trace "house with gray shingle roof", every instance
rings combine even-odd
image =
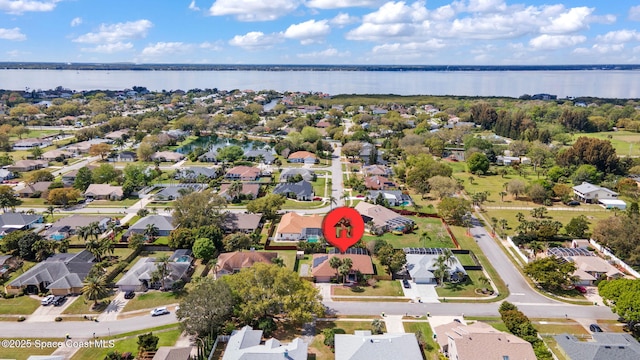
[[[314,181],[317,177],[315,173],[311,170],[303,168],[286,168],[281,171],[279,182],[287,182],[291,178],[297,175],[301,176],[303,180],[308,181]]]
[[[423,360],[423,358],[415,335],[411,333],[395,334],[389,333],[378,335],[372,335],[371,331],[365,330],[354,331],[354,335],[346,334],[335,334],[335,360],[361,360],[384,359]]]
[[[624,333],[616,333],[605,332],[601,333],[592,333],[593,341],[581,341],[572,335],[564,334],[554,336],[558,346],[567,359],[572,360],[592,360],[605,359],[628,360],[636,360],[640,358],[640,344],[631,335]]]
[[[84,250],[76,254],[68,253],[60,253],[52,256],[28,270],[6,286],[7,293],[14,294],[18,294],[24,289],[27,293],[36,294],[48,291],[55,295],[60,295],[79,294],[82,292],[83,282],[93,265],[94,257],[90,252]]]
[[[0,236],[16,230],[26,230],[34,227],[43,222],[43,216],[39,214],[27,214],[12,212],[7,212],[0,215]]]
[[[376,202],[380,196],[384,201],[385,199],[390,206],[398,206],[403,205],[408,206],[412,204],[413,202],[412,198],[408,195],[399,190],[370,190],[365,198],[366,201]]]
[[[113,200],[111,201],[120,200],[124,197],[122,186],[113,186],[109,184],[90,184],[84,193],[85,198],[93,199],[98,200]]]
[[[192,167],[184,167],[177,170],[174,176],[175,179],[186,179],[193,180],[197,179],[201,175],[209,179],[215,179],[218,175],[218,168],[198,167],[194,166]]]
[[[302,338],[296,338],[291,343],[285,344],[280,343],[277,339],[272,338],[261,344],[263,330],[254,330],[248,325],[239,330],[234,330],[230,337],[223,355],[222,360],[306,360],[307,358],[308,345],[304,342]]]
[[[173,224],[173,216],[157,215],[149,215],[139,220],[134,224],[124,233],[122,237],[123,241],[127,241],[125,240],[134,233],[143,234],[148,224],[152,224],[156,226],[158,230],[158,236],[169,236],[171,231],[172,231],[176,228]]]
[[[598,203],[598,200],[607,199],[618,199],[618,193],[606,188],[591,184],[587,182],[584,182],[581,184],[573,187],[574,197],[579,200],[586,203]]]
[[[143,257],[115,284],[122,292],[131,291],[141,292],[150,289],[158,289],[162,287],[162,281],[154,281],[154,274],[158,268],[158,264],[155,258]],[[189,262],[184,262],[170,261],[168,265],[169,274],[164,279],[164,285],[168,290],[177,280],[189,281],[188,274],[191,266]]]
[[[260,161],[265,164],[269,164],[268,165],[273,163],[275,159],[273,152],[265,150],[249,150],[244,153],[244,157],[248,160],[251,161]]]
[[[296,183],[280,183],[274,188],[273,193],[282,195],[288,198],[292,198],[301,201],[308,201],[312,200],[314,195],[312,186],[310,182],[304,180]]]
[[[153,196],[154,201],[172,201],[177,199],[183,196],[183,194],[187,194],[191,192],[196,192],[201,191],[207,187],[207,185],[201,184],[180,184],[178,185],[172,185],[166,186],[160,191]]]

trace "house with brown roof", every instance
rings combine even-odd
[[[243,269],[251,267],[256,263],[260,263],[273,264],[273,259],[277,258],[277,253],[273,252],[243,251],[238,251],[236,252],[224,253],[219,255],[216,265],[213,270],[216,279],[222,276],[232,274],[238,272]]]
[[[65,159],[73,157],[74,155],[73,153],[68,151],[56,149],[45,152],[41,155],[42,159],[49,161],[56,161],[60,159],[64,160]]]
[[[49,187],[53,182],[47,181],[45,182],[37,182],[33,184],[28,184],[22,189],[18,191],[18,195],[23,198],[40,197],[48,191]]]
[[[184,155],[176,152],[166,151],[161,151],[153,154],[150,158],[153,160],[158,160],[162,162],[178,162],[184,159],[185,157]]]
[[[261,174],[261,170],[257,168],[248,166],[241,165],[243,166],[236,166],[232,168],[227,171],[224,177],[227,179],[245,181],[254,181],[258,179]]]
[[[369,224],[368,229],[375,230],[372,232],[399,231],[403,232],[414,227],[414,221],[380,205],[376,205],[365,202],[360,202],[355,206],[355,210],[359,212],[361,215],[365,224]]]
[[[123,197],[123,191],[121,186],[113,186],[109,184],[91,184],[84,193],[85,198],[93,199],[98,200],[121,200]]]
[[[370,165],[364,166],[362,170],[365,175],[368,176],[374,176],[376,175],[388,177],[392,174],[392,172],[390,168],[384,165],[374,164],[375,165]]]
[[[300,240],[315,241],[322,237],[322,223],[325,216],[320,214],[306,216],[300,215],[294,212],[290,212],[283,215],[274,235],[274,241],[298,241]]]
[[[356,277],[358,272],[364,275],[375,275],[370,255],[352,254],[347,253],[345,254],[313,254],[312,267],[311,273],[316,282],[329,282],[332,278],[336,276],[336,269],[330,267],[330,259],[336,257],[341,260],[348,258],[352,260],[352,267],[350,272],[347,277],[347,281],[357,281]]]
[[[239,195],[243,196],[247,199],[254,199],[258,198],[260,187],[260,185],[256,183],[242,183],[242,188]],[[227,183],[220,185],[219,193],[217,194],[223,197],[228,201],[232,201],[233,197],[229,193],[229,188],[231,184]]]
[[[378,190],[382,190],[390,188],[395,188],[396,184],[392,181],[384,176],[375,175],[364,178],[364,182],[366,189]]]
[[[319,161],[316,155],[310,152],[306,151],[296,151],[298,152],[291,153],[288,157],[288,162],[295,163],[300,163],[313,164]]]
[[[117,130],[106,134],[104,137],[108,139],[114,140],[122,138],[123,136],[128,137],[130,129],[123,129],[121,130]]]
[[[85,141],[84,141],[73,144],[66,147],[66,150],[71,152],[78,153],[88,153],[92,145],[100,144],[105,143],[112,143],[112,140],[108,139],[93,139]]]
[[[532,345],[528,342],[514,335],[499,331],[487,324],[481,322],[477,322],[471,325],[464,325],[458,322],[453,322],[434,327],[434,335],[440,347],[441,352],[451,359],[463,360],[490,359],[531,360],[535,360],[536,358]]]
[[[17,160],[14,164],[7,167],[7,170],[14,172],[23,172],[41,169],[48,167],[49,163],[45,160]]]
[[[593,285],[595,281],[603,277],[609,280],[623,277],[625,275],[615,267],[605,260],[597,256],[566,256],[565,260],[574,262],[576,269],[573,275],[578,277],[577,285]]]
[[[259,229],[262,218],[262,214],[237,213],[233,213],[229,212],[225,216],[222,228],[226,233],[241,232],[248,234],[253,232]]]

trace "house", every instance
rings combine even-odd
[[[577,285],[593,285],[593,283],[602,277],[610,280],[623,277],[625,275],[615,267],[605,260],[597,256],[566,256],[564,260],[575,262],[576,270],[573,274],[579,278]]]
[[[270,165],[274,163],[275,157],[272,152],[265,150],[249,150],[244,153],[244,156],[248,161],[261,162],[264,164]]]
[[[33,267],[25,272],[5,287],[7,293],[12,294],[17,294],[24,290],[27,294],[37,294],[49,291],[54,295],[60,295],[81,294],[84,283],[83,282],[94,264],[94,256],[85,249],[78,253],[62,253],[56,254],[37,264]]]
[[[357,281],[356,277],[358,272],[364,275],[374,275],[375,273],[370,256],[365,254],[356,254],[346,253],[344,254],[337,253],[333,254],[314,254],[313,256],[311,274],[313,275],[315,282],[329,282],[332,278],[336,277],[336,269],[330,267],[330,259],[336,257],[341,260],[348,258],[352,260],[352,268],[347,277],[347,281]]]
[[[113,141],[109,139],[92,139],[86,141],[80,142],[67,146],[64,150],[78,154],[84,154],[88,153],[92,145],[100,144],[105,143],[112,143]]]
[[[43,153],[41,156],[43,160],[50,161],[57,161],[62,160],[73,157],[74,155],[73,153],[68,151],[56,149],[55,149]]]
[[[606,209],[614,209],[625,210],[626,208],[626,202],[622,200],[618,199],[598,199],[598,203],[603,207]]]
[[[12,271],[21,267],[23,261],[12,255],[11,255],[0,255],[0,279],[7,279]]]
[[[581,184],[573,187],[574,197],[580,201],[587,203],[598,203],[598,200],[603,199],[617,199],[618,193],[615,192],[606,188],[591,184],[587,182],[584,182]]]
[[[215,150],[211,150],[198,157],[198,160],[201,162],[212,162],[217,163],[217,151]]]
[[[410,196],[406,194],[399,190],[370,190],[365,198],[366,201],[373,202],[377,202],[380,198],[385,201],[391,206],[410,206],[413,202]]]
[[[185,157],[184,155],[177,152],[165,151],[159,151],[150,156],[152,160],[158,160],[162,162],[178,162],[184,159]]]
[[[175,200],[189,193],[193,192],[197,192],[201,191],[207,187],[207,185],[201,184],[180,184],[178,185],[171,185],[165,186],[162,190],[157,193],[153,195],[153,201],[161,201],[163,202]]]
[[[41,169],[48,167],[49,163],[45,160],[17,160],[14,164],[7,167],[7,170],[14,172],[23,172]]]
[[[579,339],[572,335],[566,334],[557,335],[553,336],[564,358],[571,360],[590,360],[605,359],[628,360],[635,360],[640,358],[640,343],[629,334],[624,333],[603,332],[591,334],[593,341],[586,341]]]
[[[149,215],[139,220],[134,224],[124,233],[122,237],[122,241],[126,241],[131,235],[135,233],[140,234],[144,234],[146,229],[148,225],[154,225],[157,229],[157,236],[161,237],[164,236],[169,236],[171,232],[178,227],[173,225],[173,219],[171,216],[161,215]]]
[[[306,240],[310,242],[317,242],[322,236],[322,224],[324,216],[319,214],[307,216],[300,215],[294,212],[290,212],[283,215],[275,233],[274,240],[279,241],[291,241]]]
[[[272,338],[261,344],[263,330],[254,330],[248,325],[239,330],[234,330],[231,335],[228,342],[221,360],[245,360],[256,359],[265,360],[278,360],[282,359],[289,360],[307,360],[308,345],[304,342],[302,338],[296,338],[291,343],[285,344],[280,343],[277,339]]]
[[[227,179],[245,181],[254,181],[258,179],[261,174],[261,170],[257,168],[253,167],[245,166],[237,166],[232,168],[227,171],[224,177]]]
[[[215,179],[218,175],[218,168],[200,167],[195,167],[187,167],[181,168],[177,170],[174,176],[175,179],[196,180],[200,178],[209,179]]]
[[[114,156],[108,158],[108,161],[113,162],[133,162],[137,161],[137,155],[135,152],[131,151],[121,151]]]
[[[465,360],[487,359],[514,360],[535,360],[536,358],[532,345],[528,342],[514,335],[499,331],[487,324],[482,322],[477,322],[471,325],[464,325],[459,322],[453,321],[453,322],[434,327],[434,336],[439,346],[441,352],[450,359]],[[480,351],[482,356],[478,357]]]
[[[509,166],[517,164],[520,164],[521,160],[520,157],[512,156],[508,156],[498,155],[496,158],[496,164],[499,165]]]
[[[121,129],[123,130],[118,130],[107,133],[104,137],[107,139],[114,140],[123,138],[128,138],[129,136],[129,129]]]
[[[173,252],[173,254],[169,257],[169,261],[176,262],[183,262],[191,264],[193,264],[193,260],[194,260],[192,251],[188,249],[178,249]]]
[[[383,176],[375,175],[373,176],[365,177],[364,182],[366,188],[376,190],[382,190],[390,188],[395,188],[396,184],[389,179]]]
[[[273,259],[277,258],[277,253],[273,252],[243,251],[235,251],[237,252],[224,253],[220,254],[213,270],[216,280],[222,276],[236,273],[245,268],[248,268],[252,266],[256,263],[260,263],[273,264]]]
[[[363,360],[386,359],[421,360],[423,359],[415,334],[411,333],[389,333],[377,335],[372,335],[371,331],[365,330],[356,330],[353,335],[347,334],[335,334],[335,360]]]
[[[314,195],[312,184],[310,182],[302,180],[302,181],[295,183],[281,183],[277,184],[273,190],[273,193],[282,195],[288,198],[295,199],[299,201],[310,201],[313,199]]]
[[[310,152],[306,151],[297,151],[292,153],[288,156],[288,162],[295,163],[297,163],[314,164],[318,162],[317,156],[314,154]]]
[[[40,197],[48,191],[49,187],[53,182],[48,181],[43,182],[37,182],[33,184],[28,184],[22,189],[18,191],[18,195],[23,198],[35,198]]]
[[[225,215],[224,223],[222,225],[223,230],[227,233],[242,232],[248,234],[254,232],[259,229],[262,218],[262,214],[236,213],[232,213],[230,212]]]
[[[3,181],[13,179],[15,176],[13,172],[6,169],[0,169],[0,181]]]
[[[190,262],[180,262],[172,261],[168,262],[168,275],[163,279],[155,281],[155,274],[161,264],[157,262],[155,258],[143,257],[138,260],[131,269],[127,271],[121,279],[115,284],[121,292],[129,291],[142,292],[151,289],[159,289],[163,286],[167,289],[171,289],[172,285],[177,281],[181,280],[185,282],[189,280],[189,271],[191,267]]]
[[[75,214],[55,221],[48,229],[46,229],[43,235],[47,238],[53,240],[62,240],[76,233],[78,228],[87,226],[93,222],[97,222],[99,227],[103,232],[107,230],[107,225],[112,221],[111,217],[105,216],[88,216],[77,214]]]
[[[84,197],[86,198],[98,200],[110,200],[115,201],[123,199],[123,193],[122,186],[113,186],[109,184],[90,184],[86,191],[84,193]]]
[[[372,165],[364,166],[362,170],[365,175],[368,176],[374,176],[376,175],[381,176],[388,177],[392,175],[392,170],[388,167],[383,165],[379,165],[375,164],[377,165]]]
[[[37,147],[44,148],[52,145],[52,141],[48,139],[28,138],[30,139],[23,139],[16,141],[13,145],[13,150],[28,150],[33,149]]]
[[[254,199],[258,198],[260,189],[260,184],[254,183],[242,183],[242,188],[239,195],[243,196],[247,199]],[[229,193],[229,189],[231,184],[226,183],[220,185],[220,188],[218,194],[223,197],[228,201],[233,201],[233,196]]]
[[[308,169],[302,168],[286,168],[281,171],[279,182],[288,182],[292,177],[297,177],[299,174],[302,180],[309,181],[315,181],[317,177],[314,171]]]
[[[365,224],[371,223],[370,228],[376,231],[399,231],[404,232],[413,228],[415,224],[412,220],[400,215],[389,209],[379,205],[370,204],[366,202],[360,202],[355,206],[355,210],[359,212],[361,215]]]
[[[191,355],[192,347],[179,347],[159,346],[152,360],[190,360],[192,359]]]
[[[438,280],[435,275],[438,269],[437,260],[442,253],[436,250],[443,250],[441,249],[428,249],[434,253],[428,254],[424,251],[424,254],[420,254],[416,249],[405,249],[406,257],[407,261],[406,268],[413,282],[417,284],[434,284]],[[448,276],[454,282],[458,281],[463,281],[467,274],[459,260],[454,257],[453,263],[449,263]],[[420,250],[425,250],[427,249],[417,249]]]
[[[27,214],[11,212],[6,212],[0,215],[0,237],[4,235],[13,231],[20,230],[25,230],[30,229],[35,227],[39,224],[43,223],[43,216],[39,214]]]

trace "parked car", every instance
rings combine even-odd
[[[403,279],[402,282],[404,288],[411,288],[411,286],[408,280],[407,279]]]
[[[66,300],[66,296],[56,296],[56,297],[53,301],[53,305],[56,306],[61,306]]]
[[[55,298],[55,296],[53,295],[48,295],[41,301],[41,305],[46,306],[52,304]]]
[[[580,205],[580,202],[575,200],[571,200],[573,201],[570,201],[566,204],[569,206],[576,206]]]
[[[583,286],[575,286],[575,289],[579,292],[583,294],[587,293],[587,289]]]
[[[135,297],[135,292],[131,291],[127,291],[126,293],[125,291],[124,298],[127,299],[131,299]]]
[[[603,331],[599,325],[595,324],[591,324],[589,327],[589,329],[590,331],[595,333],[596,332],[603,332]]]
[[[152,317],[168,314],[170,313],[166,307],[160,307],[152,310],[150,313]]]

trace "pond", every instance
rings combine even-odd
[[[250,140],[242,141],[234,139],[225,138],[213,136],[203,136],[185,145],[181,146],[176,149],[177,152],[183,154],[187,154],[197,147],[201,147],[206,149],[215,151],[217,149],[232,145],[240,146],[244,151],[251,150],[263,149],[269,145],[266,142],[254,140]]]

